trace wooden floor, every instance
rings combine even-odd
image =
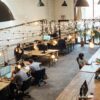
[[[95,93],[94,91],[95,95],[95,99],[93,100],[100,100],[100,80],[95,80]]]

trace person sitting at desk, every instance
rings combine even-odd
[[[12,74],[13,80],[16,84],[17,83],[18,86],[21,86],[22,85],[24,81],[28,79],[28,77],[27,73],[26,73],[22,70],[20,70],[22,69],[18,67],[18,66],[16,66],[14,72]]]
[[[89,64],[88,63],[84,58],[84,53],[79,53],[78,58],[77,56],[77,61],[79,65],[79,69],[80,69],[85,65],[91,65]]]
[[[41,68],[40,65],[40,63],[38,62],[34,62],[34,61],[30,59],[29,61],[30,65],[29,64],[30,70],[32,77],[34,77],[34,85],[40,85],[40,82],[42,82],[46,84],[47,83],[43,80],[47,79],[47,75],[45,71],[45,68]]]
[[[15,90],[17,90],[18,88],[22,88],[20,87],[24,84],[22,83],[28,79],[28,75],[22,70],[17,66],[19,65],[17,65],[12,73],[12,76],[10,86],[11,98],[15,98],[16,94]]]
[[[17,46],[14,50],[14,54],[15,56],[16,62],[20,60],[24,52],[22,48],[21,49],[20,44],[17,44]]]
[[[58,41],[58,48],[61,52],[62,51],[66,49],[66,41],[65,40],[60,38]]]
[[[40,50],[46,51],[47,49],[47,47],[43,42],[39,41],[37,46],[39,49]]]
[[[53,37],[53,39],[57,39],[59,36],[59,32],[55,30],[55,31],[52,35],[51,33],[51,37]]]
[[[34,62],[31,58],[29,61],[30,65],[29,65],[31,72],[35,72],[36,71],[41,70],[40,63],[38,62]]]

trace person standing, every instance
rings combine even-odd
[[[14,53],[16,61],[17,62],[21,59],[24,52],[20,45],[21,44],[17,44],[17,46],[14,50]]]

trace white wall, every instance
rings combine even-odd
[[[52,0],[41,0],[44,2],[45,6],[43,7],[39,7],[38,5],[38,1],[40,0],[3,0],[1,1],[5,2],[10,9],[14,15],[15,19],[16,19],[20,20],[19,19],[23,20],[27,19],[26,20],[30,19],[35,20],[46,19],[50,18],[48,19],[53,19],[53,13],[52,15],[53,11],[51,5],[53,4],[50,4],[54,1]]]
[[[63,7],[61,6],[64,0],[55,0],[55,18],[56,20],[61,19],[61,15],[65,15],[65,18],[68,19],[74,19],[74,2],[73,4],[74,0],[66,0],[68,6],[67,7]]]
[[[40,7],[36,4],[38,4],[38,0],[3,0],[1,1],[5,2],[13,14],[16,20],[27,20],[27,21],[31,19],[32,20],[39,20],[41,19],[54,20],[54,18],[57,20],[61,18],[61,15],[65,15],[66,17],[66,19],[71,19],[75,18],[73,17],[74,13],[73,8],[74,10],[73,1],[74,0],[68,0],[66,1],[68,5],[67,7],[62,7],[61,5],[63,2],[63,0],[41,0],[44,2],[45,6],[44,7]],[[39,26],[36,28],[35,26],[29,26],[31,27],[26,27],[18,28],[17,26],[13,33],[13,29],[6,30],[0,31],[1,36],[0,39],[1,40],[0,45],[1,45],[0,48],[4,48],[5,50],[5,46],[6,48],[7,49],[5,53],[6,54],[4,54],[6,58],[5,58],[3,56],[2,60],[0,56],[0,63],[4,62],[2,61],[3,58],[6,60],[10,59],[14,57],[13,52],[14,47],[8,47],[10,48],[6,47],[7,45],[11,45],[19,43],[32,41],[37,38],[35,37],[37,36],[35,36],[30,39],[31,38],[26,38],[28,39],[24,41],[23,37],[25,38],[27,35],[28,33],[29,37],[32,36],[32,33],[40,33],[41,29],[41,26]],[[8,41],[9,37],[12,40]],[[22,39],[15,39],[17,38],[21,37],[20,38]],[[41,37],[36,37],[39,38]],[[26,36],[23,36],[24,35]]]
[[[45,19],[52,20],[55,18],[57,20],[61,18],[61,15],[65,15],[66,17],[66,19],[73,19],[74,17],[73,18],[74,14],[74,8],[73,1],[75,0],[66,0],[66,1],[68,5],[67,7],[62,7],[61,4],[62,4],[64,0],[41,0],[43,1],[45,5],[44,7],[39,7],[38,5],[38,1],[40,0],[3,0],[1,1],[5,2],[10,9],[14,15],[15,19],[28,20],[30,19],[35,20]]]

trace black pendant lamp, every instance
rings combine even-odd
[[[0,0],[0,22],[7,21],[14,20],[13,14],[12,14],[10,10],[6,5],[5,3],[4,3]]]
[[[65,0],[64,1],[62,5],[63,6],[67,6],[67,4]]]
[[[98,4],[100,5],[100,0],[99,0]]]
[[[88,7],[89,5],[87,1],[88,0],[77,0],[76,5],[76,7]]]
[[[44,6],[44,2],[43,4],[42,0],[39,0],[39,6]]]

